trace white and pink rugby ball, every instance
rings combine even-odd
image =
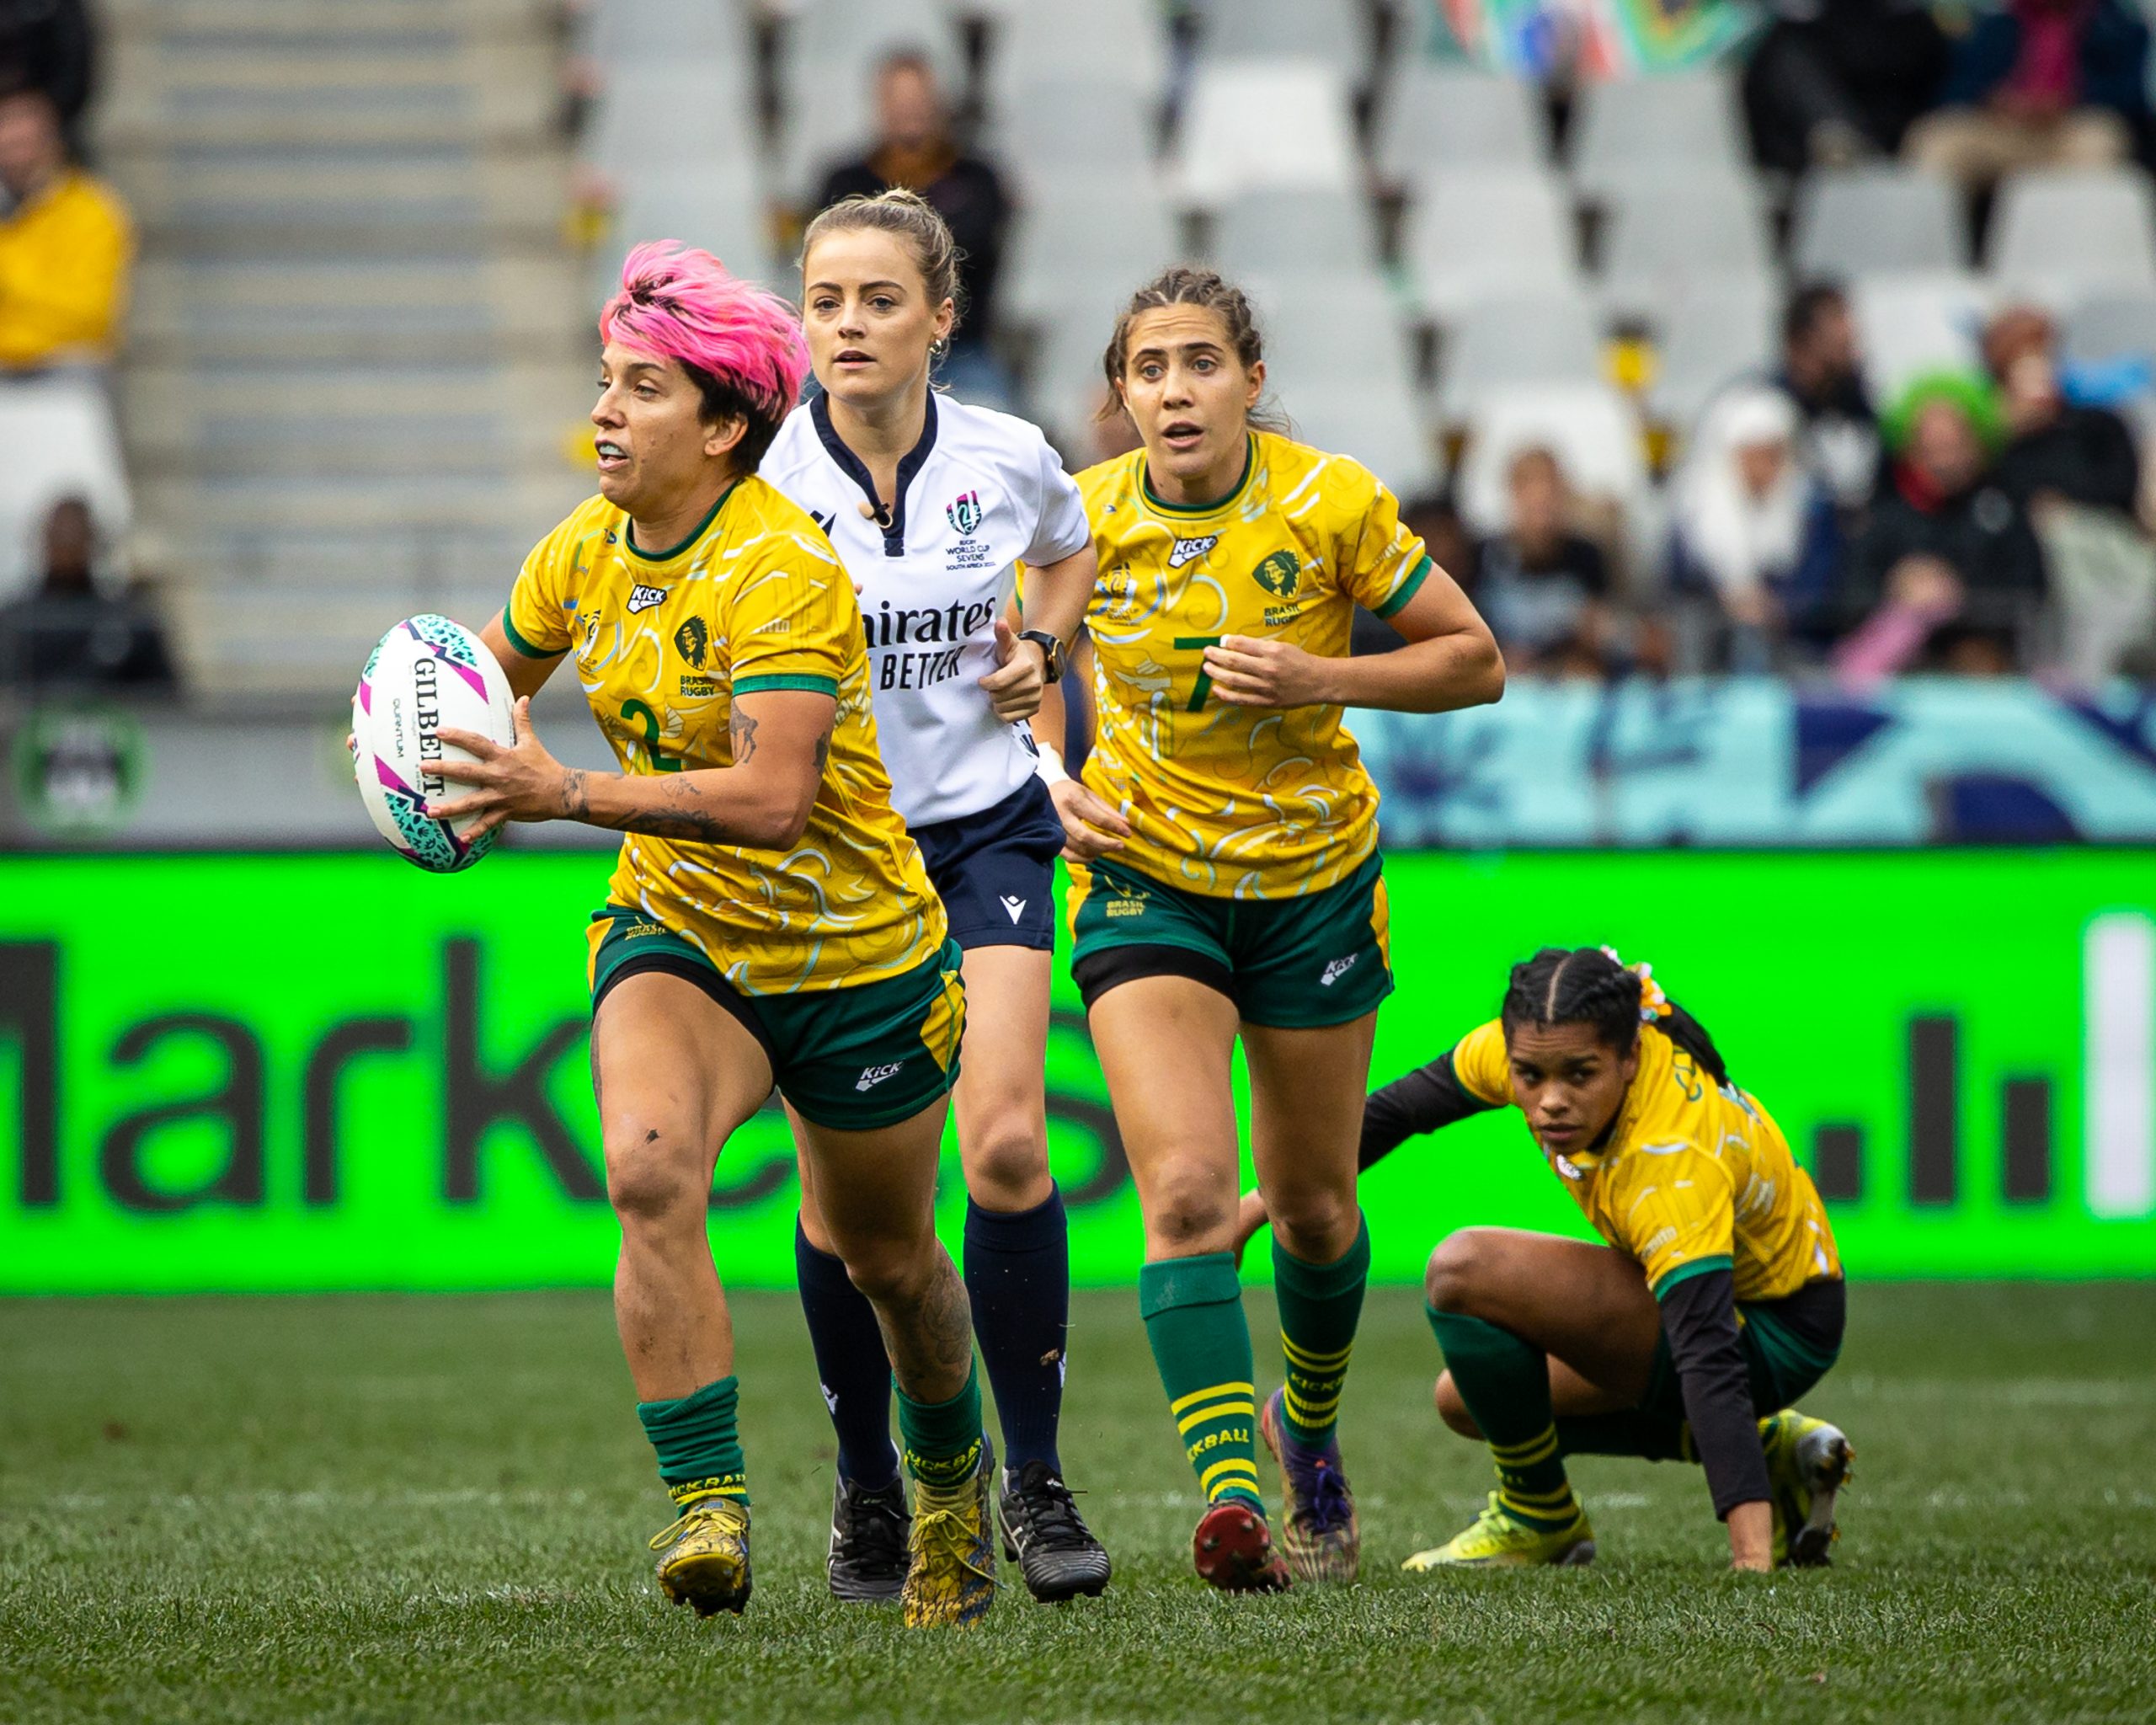
[[[398,623],[377,643],[361,674],[352,702],[355,774],[361,798],[376,827],[391,846],[414,863],[434,873],[456,872],[476,862],[494,846],[499,830],[467,841],[476,816],[452,824],[424,814],[425,803],[464,794],[468,788],[443,778],[437,771],[440,761],[470,759],[468,751],[442,744],[440,731],[451,728],[483,734],[507,747],[515,741],[513,702],[507,679],[491,652],[474,633],[447,617],[427,613]]]

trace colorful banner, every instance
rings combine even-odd
[[[1557,77],[1604,78],[1687,69],[1721,61],[1758,28],[1758,13],[1737,0],[1437,0],[1430,8],[1428,50],[1441,57],[1465,57],[1489,68],[1542,80]]]
[[[603,857],[504,852],[464,875],[436,879],[378,855],[0,858],[0,1293],[496,1287],[604,1282],[618,1238],[605,1200],[586,1059],[582,923],[606,888]],[[2156,852],[2082,851],[1870,854],[1395,855],[1387,861],[1399,991],[1380,1017],[1378,1081],[1435,1056],[1496,1007],[1508,964],[1543,943],[1609,942],[1641,959],[1710,1027],[1740,1082],[1765,1099],[1828,1192],[1847,1263],[1855,1276],[2147,1274],[2156,1258]],[[1478,1221],[1580,1232],[1578,1216],[1509,1109],[1405,1147],[1364,1182],[1380,1275],[1410,1279],[1445,1231]],[[1073,1272],[1086,1284],[1128,1280],[1140,1260],[1138,1207],[1076,999],[1059,980],[1049,1065],[1053,1162],[1071,1209]],[[789,1284],[796,1178],[783,1119],[766,1113],[728,1145],[712,1194],[711,1235],[723,1275],[737,1286]],[[941,1218],[956,1245],[964,1197],[947,1145]]]
[[[1861,697],[1763,678],[1613,683],[1518,681],[1497,706],[1433,717],[1358,711],[1349,720],[1382,791],[1387,846],[1849,846],[2071,842],[2156,844],[2156,696],[2126,685],[2099,696],[2057,695],[2032,682],[1956,679],[1908,679]]]

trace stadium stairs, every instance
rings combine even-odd
[[[390,621],[425,609],[478,622],[500,602],[526,550],[585,489],[562,456],[565,435],[588,405],[591,338],[578,260],[563,232],[568,158],[558,133],[556,8],[531,0],[107,0],[112,58],[98,143],[100,167],[131,201],[142,234],[131,338],[121,381],[122,421],[142,523],[168,549],[173,604],[193,684],[220,696],[306,700],[348,692],[367,648]]]

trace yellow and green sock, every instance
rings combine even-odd
[[[743,1451],[737,1432],[738,1378],[730,1375],[702,1386],[686,1397],[638,1403],[638,1418],[656,1453],[662,1480],[676,1503],[684,1505],[705,1497],[725,1497],[746,1507],[750,1501]]]
[[[1520,1520],[1540,1526],[1561,1526],[1572,1521],[1579,1511],[1566,1476],[1549,1387],[1547,1362],[1543,1354],[1508,1331],[1479,1318],[1428,1308],[1427,1312],[1455,1386],[1488,1444],[1499,1476],[1498,1505]]]
[[[939,1403],[917,1402],[900,1386],[895,1386],[904,1461],[915,1479],[930,1487],[947,1489],[962,1484],[979,1467],[984,1436],[978,1370],[970,1362],[966,1382],[956,1396]]]
[[[1264,1512],[1259,1489],[1254,1439],[1257,1425],[1252,1348],[1232,1255],[1219,1252],[1145,1264],[1139,1276],[1140,1311],[1172,1416],[1203,1495],[1209,1503],[1233,1498]]]
[[[1369,1275],[1370,1249],[1367,1221],[1360,1221],[1356,1242],[1338,1260],[1315,1265],[1289,1254],[1275,1238],[1272,1251],[1286,1375],[1283,1406],[1289,1435],[1303,1445],[1321,1448],[1331,1441]]]

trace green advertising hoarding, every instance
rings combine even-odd
[[[602,856],[506,852],[462,876],[431,878],[387,854],[9,858],[0,862],[0,1293],[499,1287],[604,1282],[617,1238],[603,1194],[586,1061],[583,923],[606,889]],[[2121,1275],[2156,1270],[2156,852],[2059,850],[2011,852],[1409,854],[1388,858],[1398,991],[1380,1014],[1374,1081],[1431,1058],[1495,1009],[1508,964],[1540,944],[1606,942],[1641,959],[1712,1029],[1738,1081],[1765,1100],[1827,1193],[1847,1264],[1854,1275]],[[1582,1233],[1579,1217],[1509,1109],[1405,1147],[1364,1182],[1380,1275],[1408,1279],[1448,1230],[1482,1221]],[[1053,1162],[1071,1208],[1073,1274],[1087,1284],[1128,1279],[1140,1261],[1138,1209],[1074,992],[1059,980],[1049,1064]],[[723,1276],[739,1286],[790,1284],[795,1181],[783,1119],[767,1112],[729,1145],[716,1179],[710,1231]],[[955,1244],[964,1197],[947,1143],[942,1217]]]

